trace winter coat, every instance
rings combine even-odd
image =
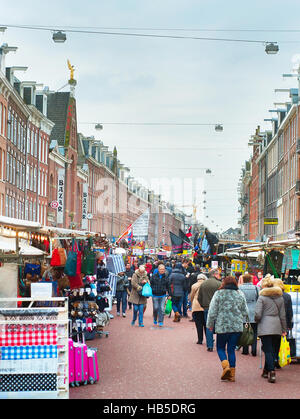
[[[128,286],[129,286],[129,281],[126,275],[122,276],[117,276],[116,292],[117,291],[126,291]]]
[[[139,270],[136,270],[132,277],[131,282],[131,287],[132,287],[128,302],[135,304],[146,304],[147,302],[147,298],[140,295],[139,294],[138,292],[142,290],[143,285],[141,284],[143,280],[149,281],[146,270],[142,275]]]
[[[190,298],[192,305],[192,312],[199,311],[204,311],[204,310],[199,303],[198,299],[198,295],[201,284],[205,281],[202,279],[200,280],[199,280],[195,283],[192,285],[191,289]]]
[[[159,273],[155,274],[154,273],[150,281],[153,296],[161,296],[166,295],[167,292],[169,288],[169,282],[167,273],[162,275],[161,278]]]
[[[180,298],[184,296],[184,293],[187,289],[187,285],[185,276],[183,273],[182,269],[176,267],[172,272],[172,273],[169,277],[169,294],[173,297],[178,297]]]
[[[221,285],[221,281],[218,280],[214,277],[209,277],[201,287],[199,291],[198,298],[199,303],[203,308],[204,310],[208,310],[211,301],[215,292],[219,289]]]
[[[194,271],[190,276],[188,279],[189,285],[188,291],[191,292],[192,288],[193,285],[197,283],[197,277],[201,272],[199,269],[198,271]]]
[[[219,334],[226,333],[243,332],[243,323],[244,319],[248,314],[246,299],[243,293],[237,288],[233,289],[229,288],[225,288],[215,292],[212,299],[209,307],[207,320],[206,324],[207,328],[215,328],[215,333]]]
[[[255,323],[254,319],[256,303],[259,296],[259,293],[257,287],[251,283],[245,283],[241,285],[240,284],[239,288],[244,294],[246,299],[248,310],[250,323]],[[246,322],[247,321],[245,317],[244,322]]]
[[[256,304],[255,315],[255,320],[258,324],[258,336],[271,335],[280,335],[284,332],[286,332],[286,316],[285,311],[284,300],[282,295],[282,291],[280,287],[274,286],[275,287],[263,288],[259,293],[259,297]]]

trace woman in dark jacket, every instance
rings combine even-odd
[[[187,283],[186,278],[182,270],[182,263],[176,263],[175,268],[172,273],[169,277],[169,293],[172,297],[172,307],[175,313],[174,322],[179,322],[181,317],[181,312],[180,314],[181,307],[183,300],[184,294],[187,289]]]

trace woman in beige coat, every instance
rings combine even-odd
[[[149,280],[144,265],[141,265],[135,272],[132,277],[131,282],[132,289],[129,297],[128,301],[132,303],[134,308],[133,313],[133,319],[130,325],[134,326],[137,319],[138,314],[139,327],[144,327],[143,320],[144,306],[146,306],[147,301],[146,297],[141,296],[141,292],[143,287]]]
[[[193,284],[191,289],[190,298],[192,305],[192,316],[196,326],[198,339],[197,344],[202,344],[203,342],[203,329],[205,334],[206,334],[206,326],[204,316],[204,309],[203,309],[198,301],[198,295],[201,284],[208,278],[203,274],[199,274],[197,277],[197,283]]]
[[[267,277],[262,280],[261,285],[262,289],[259,293],[259,297],[256,304],[255,313],[255,321],[258,325],[257,332],[262,342],[262,349],[265,354],[265,363],[262,375],[263,378],[268,378],[269,383],[275,383],[276,379],[275,370],[275,362],[277,358],[278,349],[282,335],[286,335],[286,317],[284,301],[281,288],[275,285],[272,277]]]

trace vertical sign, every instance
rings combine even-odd
[[[135,240],[141,241],[145,241],[149,238],[148,237],[149,220],[150,214],[149,209],[147,209],[133,224],[133,236]]]
[[[88,217],[87,219],[88,211],[88,183],[84,183],[83,186],[82,206],[82,223],[81,227],[83,230],[87,230],[88,228]]]
[[[65,177],[65,170],[61,168],[62,169],[58,169],[58,188],[57,199],[58,203],[57,212],[57,223],[59,224],[63,224],[64,218],[64,197]]]

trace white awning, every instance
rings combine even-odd
[[[40,256],[46,254],[46,253],[39,249],[28,244],[29,243],[25,240],[21,239],[19,241],[20,253],[21,255],[25,255]],[[11,237],[8,237],[0,236],[0,251],[2,251],[6,253],[16,252],[16,239]]]
[[[9,226],[13,227],[20,228],[24,227],[24,229],[31,229],[29,228],[38,229],[42,227],[42,225],[41,224],[36,222],[18,219],[12,218],[10,217],[0,216],[0,225]]]

